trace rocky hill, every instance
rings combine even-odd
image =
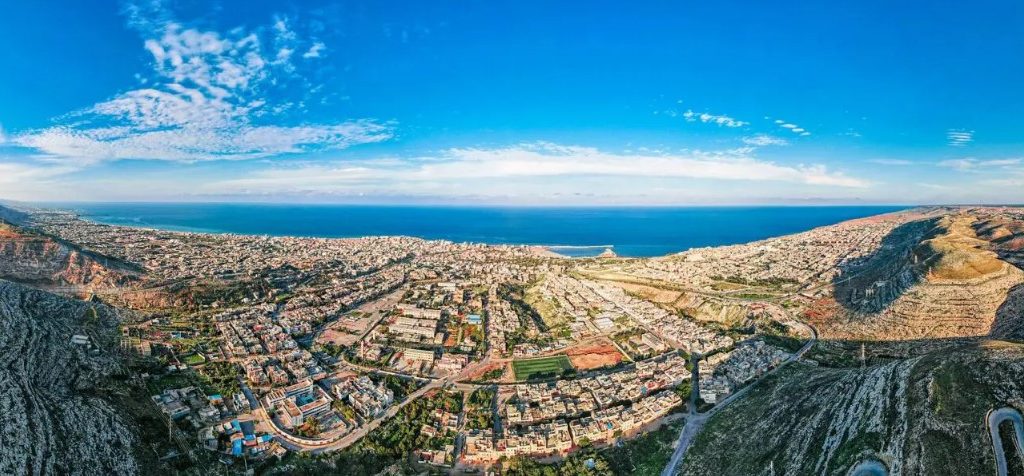
[[[993,251],[999,244],[992,241],[993,230],[971,213],[955,213],[945,216],[908,223],[893,232],[871,258],[844,271],[836,280],[832,299],[820,299],[805,313],[825,337],[833,339],[900,340],[989,336],[1007,336],[1016,329],[1010,323],[1019,313],[1024,271],[1005,259],[1006,255]]]
[[[126,376],[116,352],[117,316],[112,310],[103,306],[68,299],[0,280],[0,442],[0,474],[134,474],[138,472],[136,452],[142,451],[137,430],[126,413],[112,402],[116,399],[111,390]],[[71,343],[74,334],[88,335],[92,347]]]
[[[921,355],[862,367],[828,368],[801,363],[794,364],[759,384],[747,397],[731,405],[710,419],[686,455],[682,475],[768,475],[772,466],[776,474],[848,474],[851,468],[866,460],[882,461],[892,474],[992,474],[996,465],[985,417],[991,409],[1007,406],[1024,407],[1024,345],[1001,341],[986,340],[942,348]]]
[[[77,246],[49,236],[12,225],[8,222],[0,221],[0,278],[41,287],[55,287],[72,286],[84,289],[107,288],[125,285],[138,278],[142,271],[139,267],[83,249]]]

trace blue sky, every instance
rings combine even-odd
[[[20,200],[159,201],[228,201],[551,204],[1024,203],[1024,87],[1024,3],[1007,1],[979,2],[590,2],[586,8],[542,2],[48,2],[5,4],[0,28],[0,142],[0,198]]]

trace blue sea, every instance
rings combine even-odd
[[[610,207],[590,208],[409,206],[151,203],[79,203],[62,206],[77,212],[84,218],[103,223],[181,231],[234,233],[241,234],[314,237],[355,237],[377,235],[403,235],[460,242],[544,245],[559,253],[571,256],[594,256],[609,246],[619,256],[642,257],[663,255],[696,247],[736,244],[802,231],[847,220],[900,210],[907,207],[881,206],[690,207]]]

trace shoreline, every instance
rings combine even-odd
[[[748,236],[744,233],[720,234],[723,223],[745,223],[745,228],[756,227],[767,219],[763,213],[748,217],[742,213],[734,217],[645,216],[639,219],[615,216],[579,217],[516,215],[472,215],[444,218],[437,216],[391,216],[376,222],[372,216],[348,215],[347,206],[322,216],[308,217],[301,215],[259,217],[259,210],[250,210],[239,216],[222,210],[211,212],[200,209],[195,213],[186,208],[167,216],[147,210],[92,210],[67,203],[66,208],[23,205],[14,208],[70,214],[78,219],[96,224],[183,234],[322,239],[355,239],[377,237],[405,237],[462,244],[528,248],[535,256],[562,259],[625,258],[647,259],[675,256],[692,249],[744,244],[803,232],[852,220],[906,211],[902,208],[866,206],[857,216],[814,216],[786,229],[760,228]],[[607,244],[575,244],[590,228],[594,228],[593,237]],[[523,220],[534,224],[527,233],[510,233],[508,227],[523,228]],[[550,244],[565,239],[568,244]],[[778,207],[759,207],[764,211]],[[606,241],[601,238],[612,238],[618,241]],[[191,204],[168,205],[185,207]]]

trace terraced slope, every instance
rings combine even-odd
[[[106,308],[68,299],[0,280],[0,443],[0,474],[136,474],[138,469],[134,452],[139,449],[136,433],[124,415],[108,401],[99,396],[105,393],[101,387],[116,373],[123,372],[119,361],[109,350],[116,332],[116,316]],[[102,352],[96,356],[71,343],[71,336],[79,332],[101,341]]]
[[[873,458],[884,462],[893,474],[993,474],[995,462],[991,442],[987,436],[986,413],[993,408],[1024,405],[1024,346],[1000,341],[982,341],[865,368],[823,368],[805,364],[793,365],[766,380],[743,399],[724,409],[710,420],[684,458],[682,475],[767,475],[772,465],[776,474],[845,474],[860,461]]]
[[[992,243],[979,237],[976,231],[977,217],[961,213],[909,224],[861,267],[847,272],[850,277],[836,284],[834,295],[836,305],[830,309],[828,300],[820,301],[810,312],[823,337],[831,339],[905,340],[1009,335],[1003,323],[1017,306],[1006,307],[1007,303],[1014,303],[1024,280],[1024,272],[989,249]]]

